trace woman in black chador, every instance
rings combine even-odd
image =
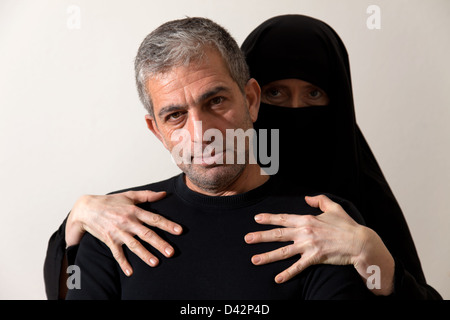
[[[348,56],[345,46],[334,30],[322,21],[302,15],[285,15],[269,19],[256,28],[246,39],[241,48],[245,54],[251,76],[257,80],[262,88],[262,102],[255,128],[280,129],[280,169],[278,175],[288,187],[300,184],[337,195],[349,200],[358,208],[366,222],[365,235],[358,235],[356,243],[365,243],[361,260],[354,260],[353,250],[358,245],[334,245],[352,232],[349,224],[339,217],[328,216],[325,221],[334,225],[327,226],[318,219],[314,220],[312,231],[317,233],[323,244],[305,252],[305,244],[290,248],[290,254],[299,253],[304,255],[302,259],[310,261],[299,264],[299,269],[291,268],[291,276],[310,263],[354,264],[363,279],[371,275],[366,270],[371,265],[380,266],[383,279],[381,289],[373,293],[392,294],[399,298],[440,298],[439,294],[426,283],[419,259],[409,230],[402,212],[376,160],[356,122]],[[286,227],[301,227],[292,216],[292,222],[282,224]],[[283,256],[280,251],[269,259],[261,256],[267,263]],[[291,240],[301,233],[292,228]],[[275,241],[275,237],[267,235],[265,241]],[[319,249],[319,253],[308,256],[315,249]],[[284,274],[285,281],[288,274]]]

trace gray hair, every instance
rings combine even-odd
[[[146,89],[146,84],[150,76],[169,72],[172,68],[183,65],[187,65],[191,61],[199,61],[204,55],[204,51],[206,47],[212,47],[218,50],[225,62],[231,77],[237,84],[241,91],[244,92],[244,87],[250,78],[249,70],[242,52],[236,42],[229,33],[225,29],[209,19],[194,17],[170,21],[162,25],[149,34],[143,41],[140,46],[135,61],[135,71],[136,83],[140,99],[144,106],[151,116],[154,116],[152,101],[150,96]]]

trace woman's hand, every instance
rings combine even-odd
[[[306,202],[311,206],[320,208],[323,213],[317,216],[289,214],[260,214],[255,216],[255,220],[261,224],[282,226],[284,228],[277,228],[266,231],[250,233],[245,236],[245,241],[250,244],[265,242],[287,242],[292,241],[293,243],[273,251],[252,256],[252,264],[261,265],[289,258],[298,254],[302,255],[298,261],[275,277],[276,283],[282,283],[292,278],[309,266],[318,264],[348,265],[352,263],[360,275],[365,281],[373,274],[367,270],[370,265],[377,265],[380,269],[380,289],[371,289],[376,295],[387,295],[393,292],[394,260],[379,236],[372,230],[355,222],[344,210],[340,205],[334,202],[324,195],[313,197],[305,197]]]
[[[134,236],[137,236],[151,245],[167,257],[172,256],[174,252],[173,248],[153,231],[143,225],[144,223],[176,235],[181,234],[182,230],[181,226],[157,214],[139,208],[135,205],[140,203],[157,201],[165,197],[166,192],[138,191],[130,191],[122,193],[102,196],[86,195],[79,198],[75,204],[67,220],[66,227],[66,246],[78,244],[86,231],[106,244],[109,248],[125,274],[129,277],[133,271],[131,266],[125,257],[122,247],[123,243],[145,262],[151,266],[156,266],[159,262],[157,258],[146,249]]]

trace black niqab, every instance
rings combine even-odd
[[[300,79],[311,83],[326,91],[331,101],[329,106],[298,108],[283,108],[261,104],[258,120],[255,124],[256,129],[268,128],[280,128],[280,175],[290,177],[287,181],[306,185],[310,188],[333,193],[354,201],[355,205],[360,205],[357,183],[360,169],[358,155],[356,125],[350,74],[346,49],[341,40],[332,29],[322,22],[305,16],[295,15],[288,15],[273,18],[266,21],[253,31],[243,43],[242,48],[249,66],[251,76],[256,79],[261,86],[273,81],[291,78]]]
[[[280,170],[278,175],[287,185],[300,184],[315,190],[332,193],[352,201],[360,211],[366,222],[367,226],[376,231],[383,240],[396,261],[395,290],[397,295],[404,298],[440,298],[439,294],[426,283],[419,259],[408,227],[401,210],[376,160],[356,122],[348,55],[345,46],[335,31],[322,21],[302,15],[284,15],[269,19],[256,28],[246,39],[241,47],[246,57],[251,76],[257,80],[261,86],[277,80],[293,78],[307,81],[325,90],[330,99],[330,106],[291,108],[272,106],[262,103],[255,128],[280,128]]]

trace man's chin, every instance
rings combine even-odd
[[[218,163],[210,161],[207,160],[209,159],[195,159],[192,161],[192,165],[195,166],[197,166],[201,168],[211,168],[221,166],[223,166],[223,164]]]
[[[186,175],[189,180],[198,187],[205,190],[218,190],[231,184],[241,173],[244,169],[246,165],[235,165],[217,164],[215,163],[211,164],[192,164],[185,167],[180,165],[180,168]]]

